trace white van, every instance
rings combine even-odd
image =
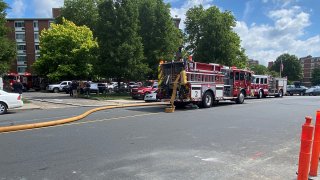
[[[0,90],[3,90],[3,79],[4,78],[0,77]]]

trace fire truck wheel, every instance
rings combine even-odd
[[[237,105],[238,104],[242,104],[244,102],[245,96],[243,91],[242,90],[240,94],[239,94],[237,99],[236,100]]]
[[[282,98],[283,96],[283,92],[284,91],[280,90],[278,97]]]
[[[263,93],[261,89],[258,94],[257,98],[260,99],[263,97]]]
[[[206,91],[202,99],[202,105],[204,108],[208,108],[212,106],[213,100],[213,96],[211,92],[207,91],[207,93]]]
[[[5,114],[7,111],[7,107],[5,103],[1,102],[0,103],[0,115],[3,114]]]

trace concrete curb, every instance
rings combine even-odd
[[[46,127],[51,126],[59,125],[72,122],[77,121],[84,118],[89,115],[95,112],[108,109],[122,108],[127,107],[133,107],[148,106],[167,105],[167,103],[141,103],[139,104],[119,105],[113,106],[109,106],[101,107],[89,110],[82,114],[74,117],[63,119],[45,122],[37,123],[25,124],[21,125],[9,126],[1,126],[0,129],[0,133],[7,132],[23,130],[38,128]]]

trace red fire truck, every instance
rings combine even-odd
[[[42,79],[37,76],[35,76],[30,73],[27,72],[22,75],[20,75],[16,73],[9,73],[4,76],[3,77],[4,89],[10,91],[12,90],[12,86],[19,78],[20,80],[20,81],[23,85],[24,91],[26,91],[30,89],[40,90],[40,80]]]
[[[182,62],[172,62],[161,64],[159,70],[159,86],[157,98],[164,101],[171,98],[173,94],[175,106],[183,106],[188,103],[198,104],[206,108],[211,107],[214,102],[218,102],[221,100],[232,100],[239,104],[243,103],[246,96],[250,95],[251,91],[251,84],[252,72],[247,70],[239,69],[235,67],[231,67],[223,66],[218,64],[193,62],[194,61],[186,61]]]
[[[260,99],[261,98],[268,96],[283,97],[283,95],[286,91],[287,82],[287,78],[278,78],[267,75],[254,75],[252,76],[251,91],[251,96],[254,96]]]

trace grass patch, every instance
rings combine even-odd
[[[85,98],[99,100],[132,100],[132,97],[127,93],[113,93],[111,94],[90,94],[89,98],[88,96],[87,98],[84,94],[80,95],[80,97]]]
[[[32,102],[24,98],[22,98],[23,103],[26,104],[30,103]]]

